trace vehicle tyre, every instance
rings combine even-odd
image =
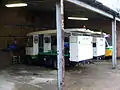
[[[75,62],[71,62],[70,65],[70,67],[75,67],[77,63]]]
[[[45,57],[45,66],[47,67],[51,67],[52,65],[52,58],[51,60],[48,56],[46,59]]]
[[[53,63],[53,68],[56,69],[57,69],[57,60],[54,60]]]

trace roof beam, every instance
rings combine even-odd
[[[83,2],[79,0],[65,0],[71,3],[75,4],[79,6],[87,9],[102,15],[112,19],[114,18],[113,15],[112,15],[101,10],[90,5]]]
[[[120,18],[116,18],[118,17],[114,18],[117,19],[115,20],[120,22]]]

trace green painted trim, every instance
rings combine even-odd
[[[40,52],[39,55],[45,55],[56,56],[58,54],[55,52]],[[69,54],[65,54],[64,56],[71,56]]]
[[[106,48],[106,50],[112,50],[112,48]]]
[[[28,56],[38,56],[38,54],[36,55],[25,55]]]
[[[37,59],[38,57],[38,55],[28,55],[32,58],[30,59]]]

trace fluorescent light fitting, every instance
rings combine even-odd
[[[77,20],[88,20],[88,18],[84,18],[74,17],[68,17],[68,19]]]
[[[4,6],[9,7],[24,7],[28,5],[25,3],[16,3],[14,4],[7,4]]]

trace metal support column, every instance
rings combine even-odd
[[[115,17],[113,21],[112,19],[112,47],[113,51],[112,56],[112,62],[113,68],[116,68],[117,63],[116,54],[117,54],[116,51],[116,21]]]
[[[56,7],[56,20],[57,34],[57,62],[58,76],[58,90],[64,90],[64,77],[65,69],[64,54],[64,11],[63,7],[64,9],[63,4],[63,0],[57,0]]]

